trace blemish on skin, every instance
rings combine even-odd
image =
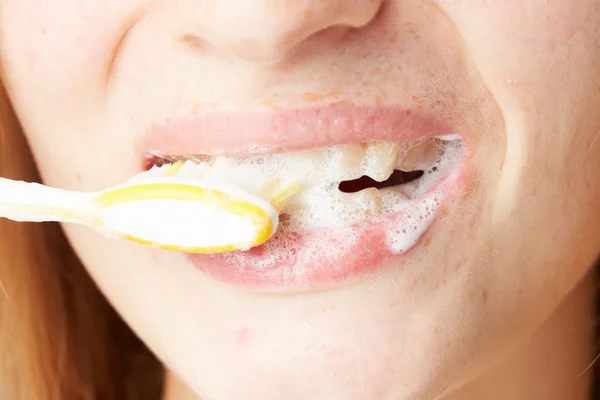
[[[303,93],[301,97],[304,102],[312,103],[320,101],[330,96],[327,94],[307,93]]]
[[[254,331],[250,328],[243,328],[236,331],[235,336],[235,345],[238,346],[246,346],[252,339],[254,335]]]
[[[488,299],[488,295],[486,290],[484,290],[486,289],[482,290],[482,300],[483,304],[486,304]]]
[[[82,178],[80,174],[78,172],[75,176],[76,180],[79,182],[83,181],[82,180]]]
[[[422,279],[421,277],[417,277],[417,278],[413,280],[410,287],[412,288],[410,289],[415,289],[421,281]]]
[[[517,80],[515,79],[510,78],[506,79],[506,84],[510,87],[514,87],[516,88],[521,87],[521,83]]]
[[[413,95],[412,98],[412,100],[415,105],[418,109],[422,109],[423,107],[423,98],[420,96]]]
[[[159,265],[165,260],[162,260],[161,254],[163,254],[160,249],[151,248],[150,251],[150,257],[153,263],[157,265]]]

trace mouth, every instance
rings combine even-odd
[[[467,152],[464,137],[409,112],[396,110],[395,114],[372,108],[370,115],[376,114],[381,118],[364,120],[365,109],[350,107],[332,114],[330,109],[288,120],[294,126],[315,124],[332,132],[342,119],[356,122],[336,135],[300,136],[289,127],[275,131],[277,120],[290,117],[279,113],[254,115],[250,114],[223,122],[222,116],[209,115],[194,121],[194,127],[215,126],[216,118],[221,121],[220,129],[210,131],[222,133],[223,141],[204,135],[189,135],[179,121],[176,129],[164,129],[150,136],[152,144],[147,142],[144,163],[145,168],[180,161],[211,164],[217,155],[226,160],[223,171],[240,171],[239,176],[233,178],[242,187],[256,176],[271,176],[297,179],[305,189],[287,204],[280,216],[279,229],[268,242],[251,250],[211,255],[187,254],[193,265],[214,278],[234,285],[264,288],[317,288],[373,273],[389,265],[399,265],[429,232],[439,216],[447,213],[449,202],[458,200]],[[232,127],[245,126],[249,130],[231,141]],[[181,151],[185,139],[191,145],[192,151]]]

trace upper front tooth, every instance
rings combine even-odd
[[[334,150],[339,152],[339,167],[349,169],[360,169],[362,160],[365,155],[365,145],[361,143],[357,143],[340,146],[334,146],[339,149]]]
[[[396,164],[396,169],[406,172],[430,167],[436,162],[439,155],[439,144],[437,140],[423,140],[416,143],[406,143],[399,153]]]
[[[389,178],[393,172],[395,168],[399,150],[399,144],[394,142],[373,142],[368,145],[363,160],[363,174],[368,176],[377,181],[382,182]]]

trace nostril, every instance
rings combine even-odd
[[[205,50],[207,46],[207,42],[200,37],[196,35],[190,34],[186,34],[181,37],[181,41],[186,45],[193,50],[198,50],[203,51]]]

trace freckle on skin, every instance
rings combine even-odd
[[[82,178],[80,174],[76,174],[75,177],[78,182],[81,182],[82,180]]]
[[[411,289],[415,289],[422,279],[421,277],[417,277],[416,280],[415,278],[411,284]]]
[[[486,290],[484,290],[486,289],[482,290],[482,300],[483,304],[486,304],[488,299],[488,295]]]
[[[242,328],[237,331],[235,335],[235,342],[236,346],[245,346],[251,341],[254,334],[253,330],[249,328]]]
[[[162,263],[163,261],[161,257],[162,252],[161,254],[160,250],[156,249],[151,249],[150,252],[150,256],[153,263],[158,264]]]

